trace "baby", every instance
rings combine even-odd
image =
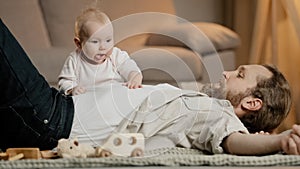
[[[59,76],[59,89],[67,95],[76,95],[85,93],[87,89],[96,87],[100,85],[112,83],[124,83],[128,88],[133,89],[142,87],[142,74],[136,63],[131,59],[127,53],[114,46],[113,29],[112,23],[106,14],[95,8],[88,8],[81,13],[77,18],[75,24],[75,36],[74,41],[77,47],[75,51],[70,54],[65,63]]]

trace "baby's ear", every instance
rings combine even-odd
[[[78,47],[80,49],[82,49],[81,40],[77,37],[75,37],[74,40],[74,42],[77,48]]]

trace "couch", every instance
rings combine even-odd
[[[115,35],[115,42],[118,47],[128,52],[142,70],[145,84],[170,83],[183,88],[192,89],[197,88],[197,84],[209,81],[217,81],[220,77],[223,69],[229,70],[235,68],[235,49],[240,45],[240,40],[237,34],[231,30],[219,24],[204,22],[195,22],[191,23],[182,18],[176,17],[176,12],[172,0],[154,0],[150,1],[130,0],[103,0],[99,1],[91,0],[28,0],[24,1],[18,0],[0,0],[0,15],[2,19],[14,34],[25,50],[28,54],[32,61],[41,73],[51,85],[55,86],[57,82],[57,77],[67,56],[76,47],[73,43],[73,33],[75,17],[79,14],[81,10],[89,6],[97,6],[105,12],[113,20]]]
[[[110,16],[115,25],[116,45],[129,52],[132,58],[136,61],[143,71],[145,83],[155,83],[168,82],[183,88],[196,88],[198,83],[217,80],[222,69],[235,69],[235,49],[239,46],[240,42],[238,35],[224,26],[212,23],[200,22],[189,24],[183,19],[177,18],[175,8],[172,0],[153,0],[149,1],[133,0],[32,0],[0,0],[0,16],[17,38],[41,73],[51,85],[56,86],[57,77],[67,56],[75,47],[72,41],[74,20],[82,8],[92,5],[97,5]],[[119,167],[127,168],[131,166],[138,168],[170,168],[179,167],[186,168],[200,166],[207,168],[232,168],[243,167],[247,168],[251,166],[269,168],[281,166],[287,168],[299,168],[300,162],[300,156],[291,156],[279,154],[262,156],[239,156],[224,154],[208,155],[201,151],[176,147],[155,150],[145,153],[146,157],[140,158],[123,158],[119,157],[101,158],[53,159],[6,161],[0,160],[0,168],[96,168]]]

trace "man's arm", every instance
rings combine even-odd
[[[245,134],[237,132],[233,133],[226,138],[225,139],[222,144],[222,146],[227,153],[239,155],[264,155],[269,154],[276,153],[282,150],[282,140],[289,136],[290,131],[289,131],[278,134],[271,135],[251,134]]]

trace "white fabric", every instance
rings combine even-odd
[[[118,47],[114,47],[111,56],[107,59],[101,64],[97,65],[90,64],[86,60],[82,58],[83,52],[77,49],[78,50],[73,51],[67,59],[59,76],[59,89],[67,95],[66,91],[75,87],[78,85],[87,89],[91,89],[98,86],[105,84],[120,82],[124,82],[128,80],[128,76],[130,72],[135,71],[140,72],[140,70],[136,64],[129,56],[126,51],[121,51]]]
[[[143,88],[134,89],[130,89],[120,84],[113,84],[111,85],[106,85],[90,90],[84,94],[75,96],[73,96],[75,111],[72,129],[71,130],[70,138],[77,137],[80,142],[87,143],[91,144],[95,146],[101,144],[106,137],[110,135],[113,130],[117,127],[119,123],[141,104],[142,101],[154,91],[159,90],[166,88],[178,89],[172,86],[164,84],[153,86],[143,85]]]
[[[104,88],[98,88],[93,92],[74,97],[75,109],[75,116],[70,138],[76,136],[82,141],[96,145],[101,144],[106,137],[112,132],[121,132],[142,133],[146,139],[153,138],[153,136],[162,136],[167,138],[177,145],[185,147],[194,147],[214,153],[222,153],[223,149],[221,146],[223,139],[233,132],[241,132],[248,133],[248,131],[237,117],[229,101],[211,98],[204,94],[198,92],[186,90],[182,90],[166,84],[154,86],[144,86],[144,88],[132,90],[120,85],[114,85]],[[150,140],[153,147],[153,142],[159,142],[154,140]]]

